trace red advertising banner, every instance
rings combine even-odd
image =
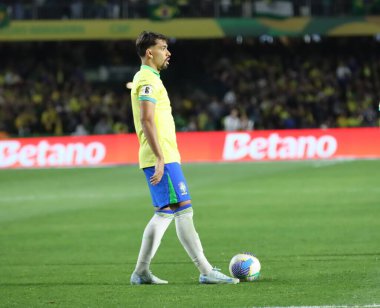
[[[177,133],[177,139],[183,162],[263,161],[322,159],[339,159],[380,158],[380,128],[353,128],[351,129],[276,130],[270,131],[233,132],[199,132]],[[138,142],[135,134],[67,137],[31,138],[4,139],[0,140],[0,168],[32,168],[55,167],[96,166],[123,164],[134,164],[138,162]]]
[[[27,138],[9,139],[0,140],[0,168],[31,168],[54,167],[93,166],[119,164],[136,163],[138,159],[138,144],[136,136],[132,134],[125,134],[121,135],[113,135],[69,137]]]

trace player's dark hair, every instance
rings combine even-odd
[[[156,40],[163,40],[167,42],[168,42],[168,38],[165,35],[158,33],[146,31],[143,31],[138,37],[136,40],[136,47],[137,53],[140,57],[144,57],[146,53],[146,50],[150,47],[156,45]]]

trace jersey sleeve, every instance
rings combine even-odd
[[[137,90],[138,94],[138,100],[141,101],[149,101],[153,103],[156,103],[157,101],[157,92],[154,85],[152,84],[147,83],[147,81],[140,84]]]

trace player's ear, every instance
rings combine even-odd
[[[148,58],[150,59],[154,57],[153,56],[151,49],[147,49],[146,52],[147,59]]]

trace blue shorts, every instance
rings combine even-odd
[[[157,185],[153,186],[150,182],[150,177],[154,175],[155,167],[149,167],[143,169],[147,180],[151,195],[153,204],[155,207],[162,208],[168,205],[190,200],[191,199],[186,181],[182,172],[181,165],[175,162],[176,163],[171,163],[165,164],[163,176],[161,180]]]

